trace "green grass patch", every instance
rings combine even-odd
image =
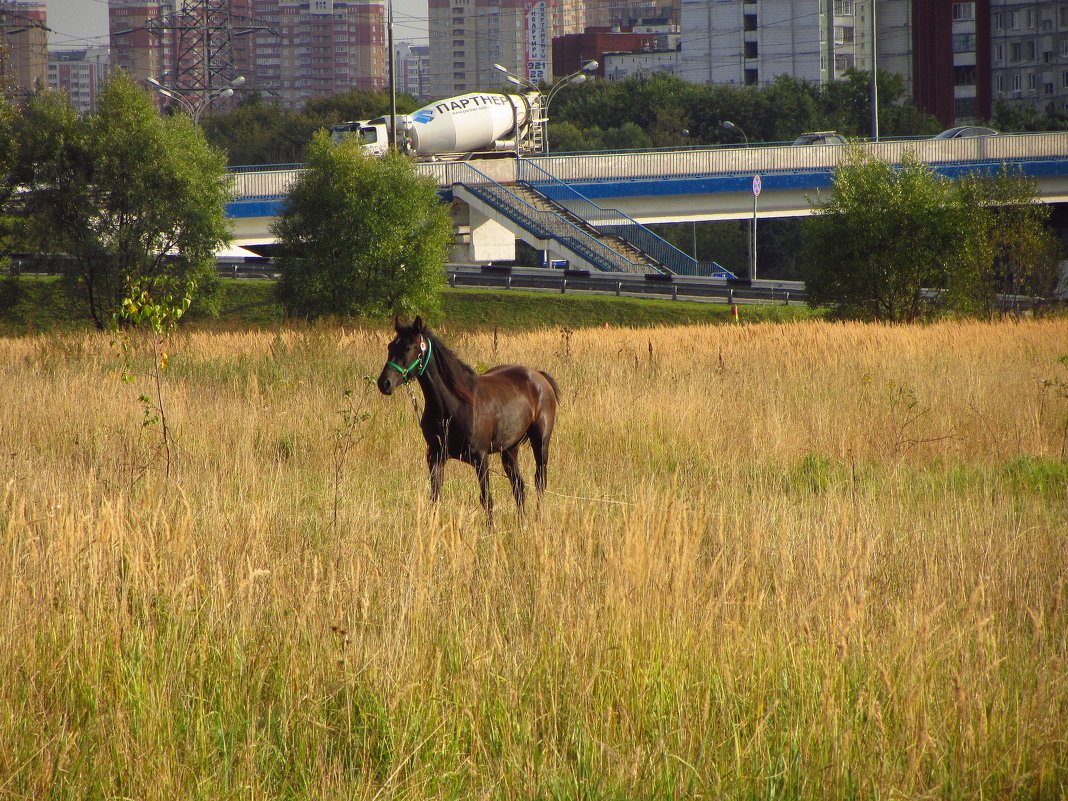
[[[612,326],[643,327],[666,325],[716,324],[733,322],[730,305],[723,303],[679,301],[582,294],[557,294],[509,290],[449,289],[443,293],[443,318],[439,323],[449,328],[486,329],[496,327],[503,329],[526,329],[544,327],[579,327],[602,326],[606,323]],[[739,320],[743,322],[788,321],[813,318],[819,315],[807,307],[763,304],[739,305]]]
[[[443,293],[443,313],[433,323],[448,330],[494,329],[509,330],[568,327],[647,327],[663,325],[720,324],[733,322],[730,305],[719,302],[698,302],[597,295],[477,289],[446,289]],[[58,277],[23,276],[0,280],[0,335],[14,336],[53,330],[89,330],[92,326],[85,303],[66,294]],[[187,325],[197,328],[221,328],[239,330],[276,326],[284,321],[282,309],[275,297],[276,282],[262,279],[220,279],[219,314],[211,318],[191,310]],[[820,313],[799,305],[748,304],[739,306],[739,322],[789,321],[818,317]]]

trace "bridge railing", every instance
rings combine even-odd
[[[764,173],[779,171],[824,170],[835,167],[848,151],[848,146],[835,145],[786,146],[755,146],[747,148],[713,148],[665,151],[642,151],[544,156],[522,159],[545,170],[561,181],[634,179],[698,175]],[[1068,132],[1017,134],[949,140],[914,139],[862,143],[858,145],[877,157],[897,164],[906,151],[911,151],[926,163],[990,163],[1063,158],[1068,151]],[[235,170],[235,197],[248,199],[282,197],[303,168],[284,165]],[[516,180],[519,160],[511,157],[480,161],[481,174],[488,180],[506,184]],[[441,187],[457,182],[454,177],[471,165],[467,162],[430,162],[417,165],[418,172],[433,177]]]
[[[562,181],[624,179],[723,174],[765,173],[779,171],[826,170],[835,166],[850,151],[847,145],[779,145],[742,148],[714,148],[655,152],[645,151],[547,156],[529,159]],[[927,163],[1018,161],[1062,157],[1068,152],[1068,132],[1006,135],[949,140],[915,139],[858,143],[865,151],[881,159],[897,164],[908,150]]]
[[[517,177],[520,182],[528,184],[546,197],[568,210],[601,231],[619,236],[672,272],[682,275],[709,275],[709,265],[703,265],[621,211],[602,207],[530,160],[524,159],[517,164]]]
[[[535,208],[521,198],[468,163],[453,163],[449,172],[452,182],[463,186],[470,192],[541,240],[555,241],[599,269],[612,272],[643,273],[647,271],[646,266],[632,261],[587,232],[553,212]]]

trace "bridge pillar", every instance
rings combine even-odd
[[[491,219],[462,201],[455,200],[451,209],[454,233],[454,243],[452,251],[452,259],[457,262],[468,263],[487,263],[495,261],[507,261],[515,259],[516,239],[514,233],[496,221]]]

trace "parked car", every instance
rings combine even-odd
[[[792,143],[794,146],[807,145],[838,145],[847,144],[846,138],[834,131],[805,132]]]
[[[994,136],[998,135],[998,131],[987,127],[975,126],[959,126],[943,131],[932,138],[937,140],[948,139],[969,138],[990,136]]]

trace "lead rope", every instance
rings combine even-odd
[[[405,381],[404,385],[407,390],[410,397],[413,409],[418,420],[419,414],[419,410],[416,396],[410,382]]]

